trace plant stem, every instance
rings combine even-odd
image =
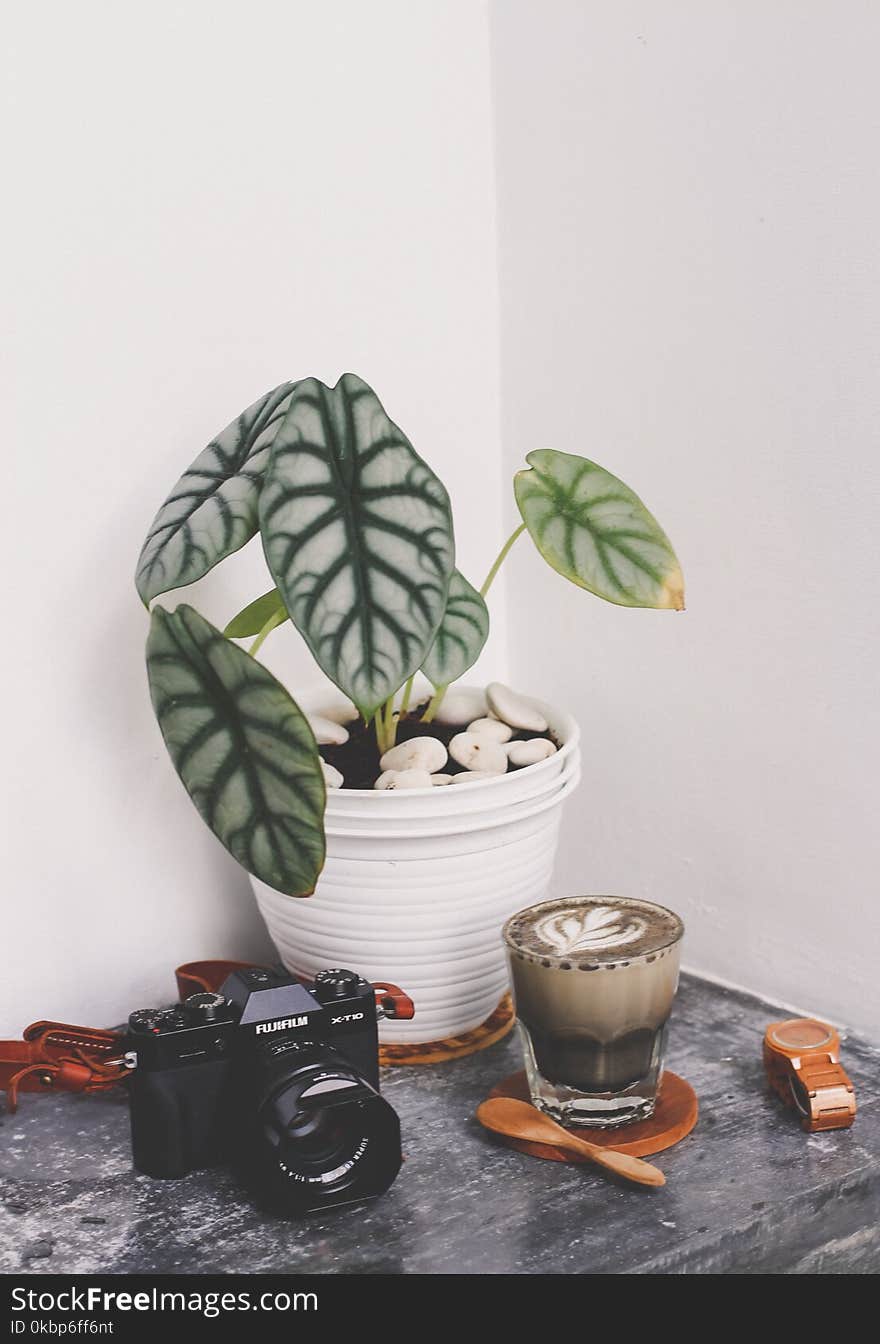
[[[525,523],[521,523],[507,540],[496,558],[485,579],[480,589],[480,595],[485,598],[501,566],[506,558],[514,543],[525,529]]]
[[[414,672],[405,685],[398,717],[402,720],[408,711],[415,677]]]
[[[385,707],[385,733],[388,749],[394,746],[396,741],[396,725],[397,721],[394,712],[394,694],[392,694],[387,701]]]
[[[284,622],[287,618],[287,611],[281,611],[281,612],[275,611],[266,622],[256,637],[248,651],[251,656],[254,657],[271,631]]]
[[[375,718],[377,744],[380,754],[383,754],[395,744],[396,736],[396,727],[397,721],[394,715],[394,694],[377,710]]]
[[[440,706],[448,688],[445,686],[437,688],[434,695],[430,701],[420,722],[427,723],[431,723]]]
[[[383,708],[381,705],[375,715],[373,720],[375,728],[376,743],[379,754],[382,755],[386,749],[384,742],[384,733]]]

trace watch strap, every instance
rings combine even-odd
[[[846,1072],[833,1056],[823,1053],[806,1055],[792,1062],[791,1093],[796,1106],[801,1113],[803,1127],[811,1133],[850,1127],[857,1113],[854,1088]]]

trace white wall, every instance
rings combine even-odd
[[[508,472],[532,446],[552,446],[593,456],[635,486],[671,533],[686,572],[689,610],[681,616],[616,609],[570,588],[519,542],[512,566],[511,662],[522,687],[551,693],[578,712],[585,737],[585,778],[578,801],[570,805],[557,884],[562,891],[622,891],[657,898],[684,913],[691,965],[866,1029],[880,1031],[877,764],[880,748],[878,542],[880,317],[877,56],[880,12],[875,4],[765,0],[586,3],[581,0],[502,0],[491,7],[500,234],[503,429]]]
[[[104,0],[9,8],[4,31],[7,150],[2,252],[13,385],[6,393],[5,628],[4,974],[0,983],[0,1034],[42,1014],[101,1022],[169,993],[176,958],[266,951],[246,880],[197,819],[169,765],[149,708],[142,663],[145,620],[130,579],[143,533],[168,487],[204,442],[254,397],[288,376],[360,371],[451,487],[463,569],[479,578],[502,536],[496,263],[500,250],[505,506],[513,523],[509,477],[531,447],[551,445],[593,455],[639,488],[676,541],[690,586],[685,616],[613,609],[567,586],[519,542],[511,561],[512,678],[573,707],[584,725],[587,772],[566,821],[559,890],[627,890],[668,901],[686,915],[690,964],[865,1028],[878,1029],[877,657],[878,374],[876,5],[794,2],[499,0],[491,7],[495,160],[486,5],[475,0],[280,0],[123,6]],[[197,605],[220,622],[262,587],[263,565],[255,546],[199,586]],[[267,646],[267,661],[295,687],[310,667],[288,629]],[[505,666],[504,589],[495,590],[494,668]],[[493,168],[499,177],[497,249]]]
[[[302,0],[119,4],[109,0],[7,7],[3,83],[8,91],[3,257],[11,385],[4,393],[4,456],[13,491],[4,511],[4,788],[3,974],[0,978],[0,1033],[16,1032],[36,1016],[105,1023],[130,1007],[171,995],[175,960],[214,955],[259,956],[266,946],[245,878],[200,822],[172,772],[149,707],[142,655],[147,622],[131,581],[140,543],[155,510],[181,470],[216,431],[261,393],[289,377],[358,371],[377,388],[387,408],[445,480],[456,505],[460,565],[478,578],[500,542],[496,274],[486,11],[469,0],[386,0],[325,4]],[[221,621],[268,585],[257,544],[202,585],[196,600],[205,614]],[[311,676],[290,630],[278,633],[266,661]],[[498,618],[493,652],[503,660],[503,620]]]

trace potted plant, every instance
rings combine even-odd
[[[150,527],[137,567],[136,586],[144,603],[197,580],[260,532],[271,584],[220,632],[189,605],[152,610],[146,662],[153,704],[172,762],[204,821],[252,877],[256,898],[283,961],[295,973],[312,974],[324,965],[344,963],[372,978],[387,976],[406,986],[417,1004],[414,1022],[386,1025],[385,1040],[418,1042],[458,1035],[483,1022],[507,987],[498,929],[509,913],[544,896],[551,875],[562,805],[579,778],[578,727],[565,712],[500,685],[462,687],[460,680],[477,659],[490,632],[486,594],[516,539],[528,532],[545,561],[574,584],[620,606],[682,609],[684,584],[674,550],[659,525],[631,489],[591,460],[547,449],[531,452],[513,484],[521,522],[502,547],[479,590],[456,570],[452,514],[446,490],[362,379],[346,373],[332,389],[314,378],[283,384],[248,408],[208,445],[177,483]],[[293,697],[256,657],[266,637],[289,620],[299,631],[332,688]]]

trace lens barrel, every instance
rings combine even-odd
[[[285,1036],[264,1047],[257,1061],[258,1102],[252,1128],[251,1171],[265,1201],[280,1211],[291,1212],[355,1201],[383,1193],[395,1179],[401,1164],[399,1119],[393,1109],[341,1054],[326,1044]]]

